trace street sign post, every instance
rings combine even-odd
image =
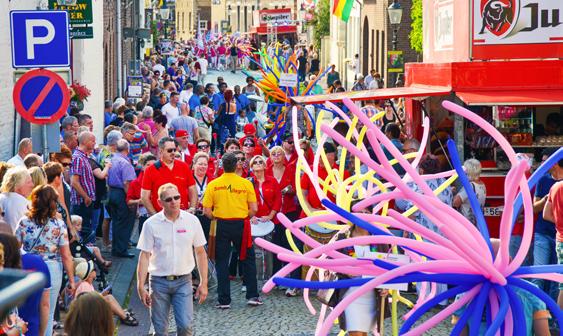
[[[34,124],[49,124],[59,120],[66,113],[70,99],[69,91],[66,82],[58,75],[54,72],[42,69],[32,70],[23,75],[15,84],[13,92],[13,100],[16,111],[27,121]]]
[[[70,43],[69,34],[68,13],[64,11],[10,11],[12,63],[14,68],[25,67],[29,68],[42,67],[70,67]]]

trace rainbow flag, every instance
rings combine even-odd
[[[339,17],[342,21],[347,22],[350,16],[351,11],[355,0],[334,0],[333,11],[333,15]]]

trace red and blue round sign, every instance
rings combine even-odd
[[[48,124],[56,122],[66,114],[70,99],[70,94],[66,82],[57,74],[51,71],[42,69],[27,71],[15,84],[13,92],[13,100],[16,111],[26,120],[31,123],[38,124]]]

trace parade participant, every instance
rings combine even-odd
[[[133,212],[138,215],[139,222],[138,227],[139,235],[143,227],[144,222],[149,218],[148,213],[146,209],[143,205],[141,201],[141,188],[145,170],[157,160],[155,156],[151,153],[145,153],[140,156],[139,163],[142,166],[141,171],[135,180],[131,181],[127,192],[126,199],[127,204]]]
[[[293,134],[287,133],[282,136],[282,147],[284,151],[284,156],[287,163],[291,166],[295,167],[297,163],[298,155],[296,151],[295,151]]]
[[[69,246],[68,237],[65,223],[61,220],[56,218],[57,212],[56,204],[58,196],[55,190],[50,185],[44,185],[34,189],[31,195],[31,206],[28,212],[19,222],[15,235],[21,243],[24,251],[30,253],[41,255],[47,264],[51,278],[51,282],[49,320],[46,335],[51,335],[53,328],[53,319],[58,296],[62,284],[63,274],[63,266],[68,276],[69,286],[73,292],[75,288],[74,277],[74,270],[72,258]]]
[[[197,204],[197,193],[191,170],[187,164],[179,160],[174,159],[176,148],[174,138],[166,137],[160,140],[159,145],[160,159],[151,166],[146,169],[142,185],[141,197],[142,203],[146,208],[150,216],[161,210],[162,208],[158,199],[158,191],[161,186],[167,183],[172,183],[177,186],[181,197],[180,207],[184,210],[188,210],[193,213]]]
[[[217,219],[216,248],[216,262],[218,285],[218,301],[216,308],[229,310],[231,301],[228,266],[230,249],[232,243],[239,254],[243,268],[245,283],[247,290],[246,294],[247,304],[255,306],[264,304],[258,294],[256,272],[255,255],[252,243],[249,219],[255,215],[257,210],[257,202],[255,192],[251,182],[234,174],[239,162],[235,153],[226,153],[222,159],[225,173],[209,183],[203,198],[203,210],[205,215],[212,220]]]
[[[178,145],[177,151],[179,152],[180,156],[179,160],[180,160],[186,163],[190,166],[192,161],[193,155],[191,147],[189,141],[189,135],[187,131],[183,130],[179,130],[175,132],[175,139]]]
[[[256,128],[253,123],[247,123],[243,128],[243,132],[246,135],[239,140],[241,147],[244,146],[244,142],[248,139],[253,139],[256,145],[258,145],[254,147],[254,152],[253,156],[256,155],[262,155],[266,157],[270,157],[270,151],[267,146],[263,139],[256,137]]]
[[[208,174],[209,161],[209,157],[206,153],[200,152],[195,155],[192,164],[193,175],[196,185],[198,196],[198,203],[196,209],[196,215],[200,221],[202,227],[205,235],[206,241],[209,241],[209,237],[210,221],[203,213],[203,207],[202,203],[204,194],[208,184],[213,178],[213,176]]]
[[[230,60],[231,73],[236,73],[238,62],[238,50],[237,46],[233,43],[232,43],[229,50]]]
[[[111,160],[112,165],[109,172],[108,184],[109,190],[108,209],[112,219],[112,230],[113,234],[112,255],[118,257],[132,258],[135,255],[128,253],[128,245],[132,230],[134,225],[135,217],[127,205],[126,200],[126,195],[128,191],[129,185],[136,177],[134,168],[128,159],[129,151],[129,143],[124,139],[117,141],[117,151],[113,156]]]
[[[157,335],[168,335],[168,325],[170,305],[173,307],[178,336],[193,335],[193,307],[191,273],[195,266],[195,259],[197,259],[197,265],[200,276],[200,283],[195,294],[200,304],[204,302],[207,296],[207,255],[204,247],[206,243],[205,237],[198,219],[193,215],[181,210],[181,193],[173,183],[166,183],[158,188],[158,203],[163,210],[150,218],[144,224],[137,247],[141,252],[138,263],[137,272],[137,291],[142,303],[150,309],[151,321]],[[144,287],[149,273],[150,295]]]
[[[237,161],[238,159],[237,164],[235,172],[238,175],[244,178],[246,178],[250,175],[249,166],[249,162],[246,157],[244,152],[238,150],[233,152],[232,153],[236,155]]]
[[[21,139],[18,145],[18,151],[14,157],[11,158],[6,162],[15,166],[25,166],[24,163],[24,158],[33,151],[32,146],[32,140],[29,138],[24,138],[22,139]]]
[[[190,111],[194,111],[197,107],[201,105],[201,101],[200,98],[204,93],[204,89],[203,85],[196,85],[194,89],[194,93],[190,98],[188,104],[189,102],[189,107]]]
[[[211,156],[210,153],[210,142],[206,139],[201,138],[196,142],[197,153],[204,153],[208,155],[208,168],[207,175],[211,177],[215,177],[216,175],[217,163],[217,159],[216,158]]]
[[[4,176],[1,187],[0,202],[0,206],[4,212],[3,218],[11,227],[13,232],[15,232],[20,219],[27,212],[29,203],[28,199],[33,189],[33,182],[31,176],[25,167],[15,167],[8,170]]]
[[[253,77],[248,76],[246,79],[246,81],[247,85],[242,88],[242,93],[248,96],[251,95],[253,95],[260,96],[260,92],[258,88],[254,83],[255,83],[255,81]]]

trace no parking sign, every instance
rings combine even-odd
[[[13,92],[13,100],[16,111],[26,120],[31,123],[38,124],[49,124],[58,121],[66,112],[69,104],[70,96],[67,85],[63,78],[51,71],[40,69],[27,72],[16,82]]]

